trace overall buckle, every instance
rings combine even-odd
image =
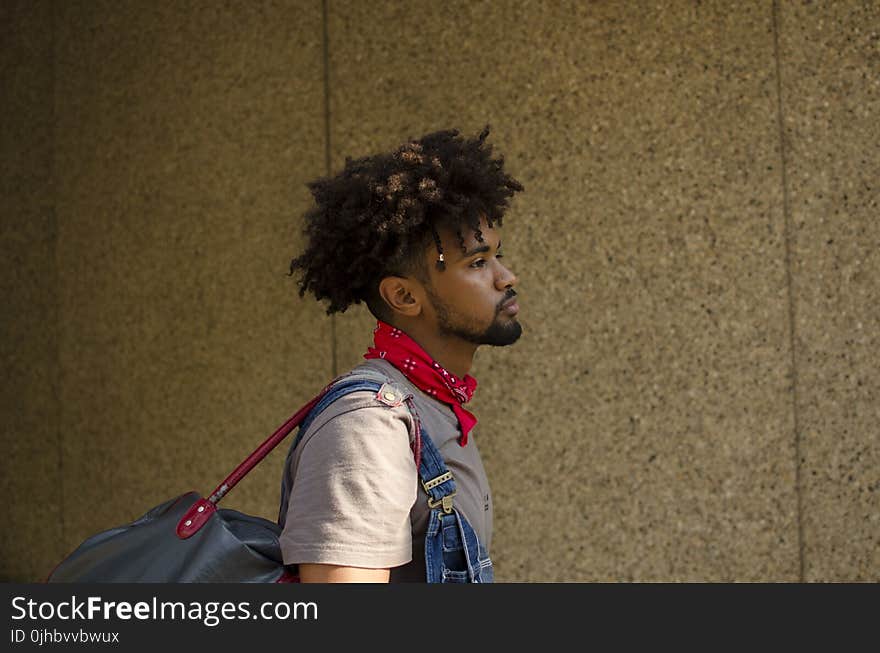
[[[443,512],[447,514],[451,513],[453,509],[453,502],[452,500],[457,491],[454,491],[434,501],[428,493],[428,506],[432,509],[442,507]],[[422,483],[423,487],[427,493],[432,489],[453,478],[452,473],[448,471],[430,480]]]
[[[432,500],[429,496],[428,503],[429,508],[433,509],[438,507],[442,507],[444,513],[448,514],[452,513],[453,507],[453,498],[457,492],[453,492],[444,496],[439,500]]]

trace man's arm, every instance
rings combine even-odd
[[[378,569],[352,567],[324,564],[303,563],[298,565],[299,576],[302,583],[331,583],[335,582],[346,583],[355,583],[359,582],[370,583],[388,583],[390,578],[390,568]]]
[[[304,435],[292,486],[284,529],[279,539],[285,563],[299,565],[301,581],[310,582],[389,582],[391,569],[412,561],[412,536],[411,509],[418,496],[418,474],[410,445],[409,425],[406,421],[410,416],[406,406],[391,407],[380,403],[372,391],[350,393],[327,408],[326,423],[319,422]]]

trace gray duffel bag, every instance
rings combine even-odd
[[[330,385],[282,425],[250,455],[206,498],[193,491],[169,500],[153,508],[132,523],[105,531],[87,539],[52,571],[45,581],[51,583],[132,582],[167,583],[190,582],[297,582],[298,578],[283,563],[278,540],[281,530],[277,523],[229,509],[218,509],[217,503],[305,418],[334,384]]]

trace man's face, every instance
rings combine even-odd
[[[500,233],[481,219],[482,242],[477,241],[474,231],[465,229],[463,233],[466,250],[464,254],[457,236],[450,230],[440,230],[446,267],[441,272],[436,266],[438,255],[433,243],[428,249],[427,256],[429,283],[424,285],[431,304],[426,310],[434,312],[439,333],[444,336],[454,336],[473,344],[501,346],[513,344],[520,336],[523,328],[516,318],[519,308],[514,287],[518,279],[502,262]]]

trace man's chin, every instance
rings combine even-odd
[[[522,326],[517,320],[513,319],[504,324],[496,322],[483,334],[480,344],[492,346],[506,346],[514,344],[520,337],[522,333]]]

